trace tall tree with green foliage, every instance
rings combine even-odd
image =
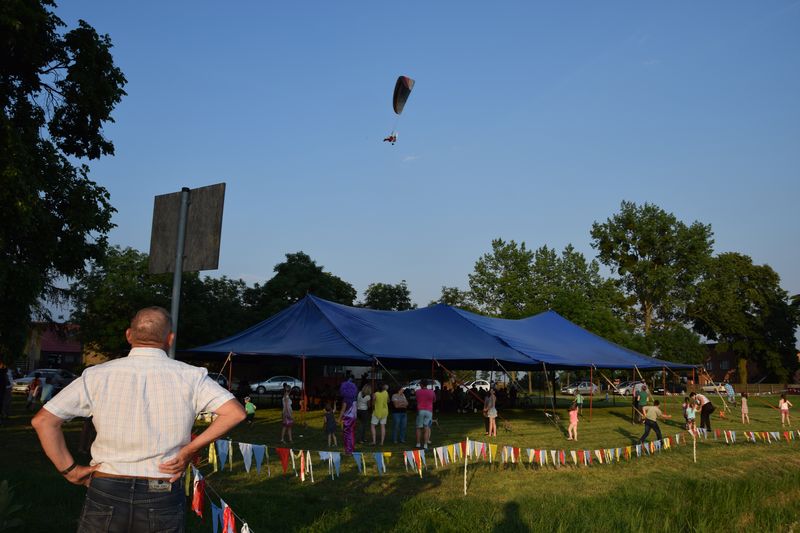
[[[438,304],[443,304],[474,312],[478,312],[478,308],[474,305],[472,295],[470,291],[466,291],[455,287],[442,286],[440,297],[436,300],[432,301],[427,305],[432,306]]]
[[[696,287],[696,294],[687,312],[699,333],[717,342],[720,349],[734,351],[742,360],[755,361],[779,380],[786,380],[797,364],[794,354],[799,315],[797,307],[793,305],[787,292],[780,287],[780,277],[769,265],[754,265],[750,257],[739,253],[722,253],[709,262],[706,273]],[[740,380],[747,381],[745,364],[739,364]]]
[[[107,190],[88,179],[88,166],[78,163],[114,153],[113,143],[103,136],[103,124],[113,121],[110,114],[124,94],[125,77],[112,61],[110,37],[100,35],[82,20],[75,29],[64,31],[65,25],[53,12],[55,4],[47,0],[4,0],[0,6],[0,273],[0,358],[9,361],[22,351],[32,312],[47,312],[42,300],[58,300],[65,297],[65,291],[56,285],[58,279],[79,275],[87,260],[103,257],[113,211]]]
[[[417,307],[411,300],[410,291],[408,288],[406,280],[402,280],[399,284],[373,283],[370,284],[365,291],[365,297],[362,305],[367,308],[379,310],[384,310],[401,311],[413,309]]]
[[[602,223],[594,223],[591,230],[592,246],[598,250],[598,258],[604,264],[612,268],[620,277],[622,286],[628,295],[634,297],[637,305],[638,324],[644,334],[649,335],[654,326],[671,325],[685,321],[685,309],[692,295],[692,288],[703,272],[712,252],[713,236],[710,226],[695,222],[688,226],[672,214],[655,205],[649,203],[639,206],[632,202],[623,201],[619,212]]]
[[[123,334],[134,314],[143,307],[157,305],[169,309],[171,300],[172,274],[149,274],[148,269],[148,255],[131,248],[110,247],[103,259],[91,263],[89,268],[77,278],[71,287],[74,297],[72,320],[80,326],[80,335],[83,342],[101,353],[116,355],[127,353],[129,347]],[[178,350],[186,349],[221,339],[244,329],[256,322],[257,318],[244,303],[245,282],[224,277],[216,278],[199,276],[196,272],[184,273],[181,291],[181,310],[178,327]]]
[[[492,244],[492,251],[482,256],[476,261],[473,273],[469,274],[469,284],[472,297],[480,312],[487,315],[513,319],[533,315],[531,308],[532,295],[532,265],[534,257],[533,251],[529,250],[524,242],[518,244],[513,240],[507,242],[502,239],[493,239]]]
[[[264,319],[290,306],[309,294],[339,303],[352,306],[358,294],[351,284],[332,274],[324,271],[324,267],[319,265],[306,254],[301,252],[286,254],[286,260],[274,267],[275,275],[263,284],[257,284],[252,288],[247,289],[244,294],[245,302],[260,319]]]

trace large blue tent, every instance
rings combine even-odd
[[[520,369],[541,368],[545,363],[548,369],[579,368],[591,367],[617,369],[691,368],[637,353],[610,342],[589,332],[551,311],[521,320],[507,320],[485,317],[440,304],[422,309],[398,312],[349,307],[309,295],[278,314],[240,333],[213,343],[189,350],[198,354],[233,354],[259,356],[286,356],[370,364],[376,359],[394,365],[407,365],[438,361],[453,368],[479,368],[497,362],[509,368]]]

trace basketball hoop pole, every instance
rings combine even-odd
[[[180,298],[186,229],[186,224],[190,194],[190,189],[184,186],[181,191],[181,199],[178,226],[178,230],[172,293],[171,309],[172,329],[174,336],[173,342],[169,349],[169,357],[174,359],[176,349]]]

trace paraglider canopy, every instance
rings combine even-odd
[[[400,76],[397,80],[394,91],[393,98],[393,107],[394,111],[397,115],[401,114],[415,83],[414,79],[404,76]]]

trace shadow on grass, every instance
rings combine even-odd
[[[505,504],[503,519],[493,528],[493,532],[498,533],[503,533],[519,531],[520,532],[528,532],[529,530],[528,526],[523,522],[520,516],[520,505],[516,501],[512,501]]]

